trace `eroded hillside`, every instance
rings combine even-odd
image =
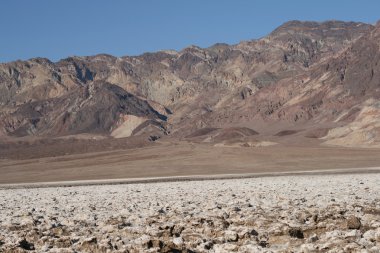
[[[191,46],[180,51],[162,51],[133,57],[129,56],[119,58],[108,55],[99,55],[87,57],[71,57],[55,63],[43,58],[0,64],[0,135],[7,139],[29,136],[40,138],[85,135],[119,138],[140,135],[153,140],[165,136],[193,141],[214,142],[218,145],[265,145],[274,141],[260,136],[289,136],[318,139],[320,143],[335,145],[370,147],[380,146],[380,106],[378,100],[380,93],[380,24],[375,26],[362,23],[333,21],[323,23],[291,21],[284,24],[265,37],[257,40],[245,41],[235,45],[217,44],[207,48]]]

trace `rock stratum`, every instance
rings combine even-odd
[[[21,137],[50,138],[69,136],[84,138],[119,138],[140,136],[151,141],[167,136],[171,138],[214,143],[219,146],[228,145],[259,145],[255,139],[261,136],[285,137],[291,135],[295,138],[315,138],[322,144],[357,147],[380,147],[380,24],[375,25],[353,22],[327,21],[322,23],[291,21],[279,27],[267,36],[257,40],[245,41],[235,45],[219,44],[206,48],[191,46],[179,51],[162,51],[135,56],[115,57],[104,54],[86,57],[71,57],[55,62],[42,58],[0,64],[0,135],[3,140],[13,140]],[[259,141],[270,146],[271,141],[264,138]]]
[[[372,174],[311,176],[295,176],[184,182],[173,182],[142,184],[82,186],[23,189],[0,189],[0,252],[178,252],[374,252],[380,252],[380,211],[379,186],[380,174]]]

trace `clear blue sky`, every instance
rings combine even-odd
[[[262,37],[287,20],[305,20],[322,21],[331,19],[375,23],[380,17],[380,0],[316,0],[312,1],[304,0],[264,0],[260,1],[236,0],[189,0],[185,1],[177,0],[129,0],[102,0],[2,0],[0,4],[0,62],[4,62],[35,57],[46,57],[54,61],[73,55],[92,55],[100,53],[105,53],[117,56],[140,54],[144,52],[171,49],[179,50],[191,44],[206,47],[218,42],[234,44],[240,41]]]

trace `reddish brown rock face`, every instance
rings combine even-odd
[[[380,27],[361,23],[332,21],[322,23],[291,21],[284,24],[265,37],[258,40],[245,41],[235,45],[217,44],[208,48],[192,46],[179,51],[164,51],[137,56],[117,58],[109,55],[99,55],[88,57],[71,57],[54,63],[42,58],[0,64],[0,136],[33,136],[52,137],[77,134],[99,134],[108,136],[121,125],[120,120],[127,115],[135,115],[142,124],[129,132],[159,137],[169,133],[174,138],[186,137],[200,129],[240,127],[246,127],[262,134],[273,136],[282,131],[308,130],[308,134],[324,128],[324,135],[298,134],[292,136],[317,136],[321,141],[334,145],[352,146],[359,145],[378,145],[380,141],[380,105],[377,101],[380,96]]]

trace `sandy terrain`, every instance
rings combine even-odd
[[[53,157],[44,157],[32,159],[0,159],[0,184],[11,183],[24,183],[58,181],[87,180],[132,178],[204,175],[254,173],[320,170],[347,168],[357,168],[376,167],[380,166],[379,149],[354,149],[344,148],[279,145],[264,147],[217,147],[207,144],[199,144],[183,142],[169,143],[162,142],[150,147],[118,150],[103,152],[69,155]],[[29,150],[25,148],[18,151],[20,155],[34,152],[37,148]],[[54,149],[54,146],[46,146],[50,149]]]
[[[25,189],[0,189],[0,252],[21,252],[34,249],[38,252],[292,252],[380,252],[380,201],[378,193],[380,189],[380,174],[356,174],[327,176],[318,175],[300,176],[266,177],[260,178],[141,184],[83,186]]]

